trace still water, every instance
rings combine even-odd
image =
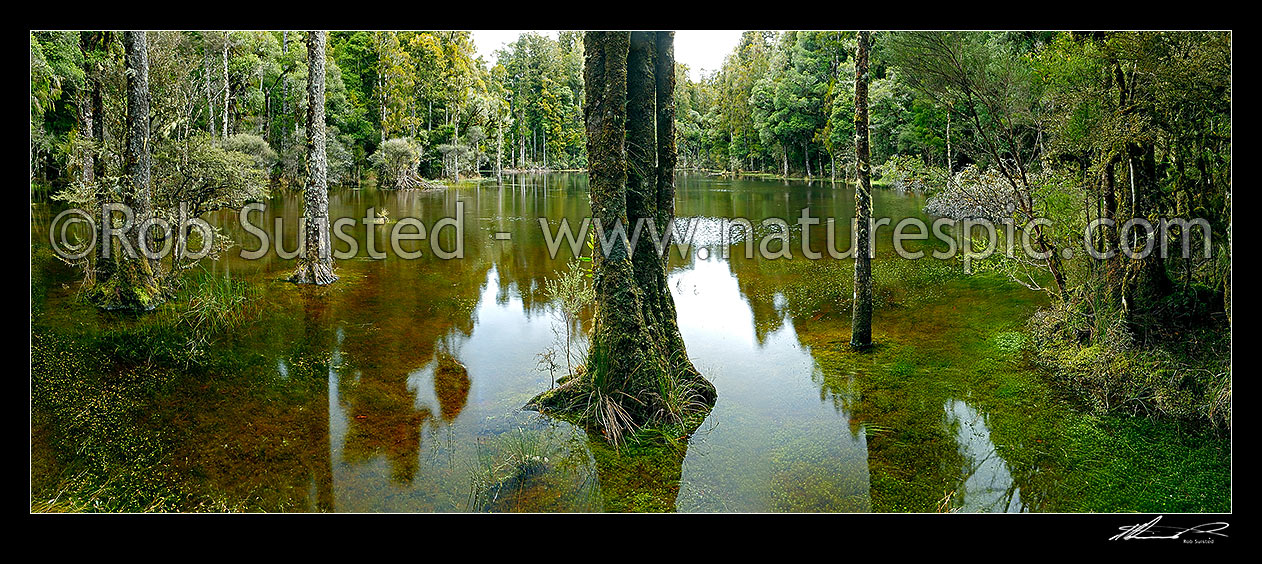
[[[816,217],[837,217],[835,248],[848,250],[854,192],[843,184],[724,179],[688,175],[680,176],[676,215],[701,226],[691,249],[672,251],[669,278],[689,356],[718,389],[717,406],[680,454],[612,454],[570,424],[519,409],[554,377],[538,366],[539,353],[557,344],[564,329],[543,288],[572,258],[567,246],[550,259],[538,218],[579,224],[589,213],[585,175],[521,175],[432,192],[335,189],[330,198],[330,217],[363,218],[370,207],[393,218],[417,217],[428,227],[463,204],[464,259],[439,260],[425,241],[404,245],[423,256],[405,261],[390,249],[386,225],[374,230],[374,246],[388,258],[368,257],[366,227],[347,228],[362,248],[357,258],[337,262],[338,282],[329,288],[299,288],[283,281],[294,264],[274,255],[246,261],[238,254],[259,244],[227,211],[212,219],[240,244],[206,268],[256,288],[259,314],[243,328],[199,346],[202,357],[216,360],[188,369],[166,367],[168,382],[140,398],[123,425],[80,425],[56,413],[34,414],[35,489],[49,488],[86,467],[108,474],[123,456],[107,448],[144,437],[143,473],[169,490],[218,501],[221,507],[279,511],[591,511],[614,510],[737,511],[1023,511],[1056,508],[1056,496],[1024,456],[1015,470],[1005,458],[1025,446],[1001,441],[1000,422],[1042,417],[1037,406],[994,401],[1035,377],[1001,346],[1042,302],[1041,295],[995,277],[965,277],[957,263],[894,257],[888,236],[878,237],[876,353],[848,353],[850,260],[803,260],[800,227],[790,227],[792,259],[746,259],[740,241],[725,250],[709,226],[720,218],[780,218],[793,225],[803,207]],[[75,299],[76,273],[49,265],[34,331],[95,332],[112,325],[145,322],[97,312]],[[250,221],[270,227],[280,217],[287,227],[281,248],[294,250],[301,195],[275,195]],[[876,190],[875,215],[888,218],[923,217],[923,197]],[[117,376],[149,369],[110,360],[83,368]],[[32,239],[46,235],[47,204],[37,204]],[[813,250],[822,252],[827,241],[822,224],[809,235]],[[453,248],[455,229],[439,234],[443,248]]]

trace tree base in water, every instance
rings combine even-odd
[[[338,280],[338,276],[333,271],[331,265],[315,262],[300,263],[295,271],[288,280],[293,283],[300,284],[329,285]]]
[[[716,387],[694,370],[683,372],[678,376],[663,377],[656,389],[644,386],[633,392],[598,386],[580,370],[579,374],[562,381],[560,385],[531,399],[523,408],[562,419],[599,433],[603,439],[616,447],[629,441],[642,443],[645,438],[665,438],[672,442],[685,440],[700,426],[715,404],[717,397]]]
[[[90,290],[88,296],[89,301],[102,309],[109,311],[152,311],[165,300],[165,295],[160,285],[147,271],[147,267],[140,265],[127,265],[118,268],[110,278],[95,283]]]

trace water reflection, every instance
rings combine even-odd
[[[1019,488],[1008,471],[1007,464],[999,455],[993,442],[984,416],[964,401],[952,399],[945,404],[946,424],[949,429],[954,429],[956,441],[966,464],[958,485],[949,499],[951,507],[956,510],[972,512],[1018,512],[1023,510]]]
[[[325,289],[298,288],[279,281],[293,265],[272,255],[256,261],[240,260],[235,251],[212,266],[218,272],[244,278],[263,289],[268,313],[220,352],[247,360],[240,374],[218,375],[209,389],[187,382],[160,398],[156,424],[177,430],[154,440],[171,442],[188,488],[211,490],[242,500],[266,498],[268,509],[322,511],[570,511],[603,510],[706,511],[854,511],[923,509],[953,491],[949,506],[974,512],[1021,509],[1021,494],[991,441],[983,418],[949,387],[914,393],[887,383],[898,367],[857,364],[850,370],[825,369],[818,358],[837,347],[818,334],[848,329],[847,299],[821,299],[810,279],[822,271],[803,261],[746,260],[739,238],[725,259],[710,229],[700,231],[705,254],[671,255],[669,281],[678,311],[680,328],[694,363],[720,390],[715,410],[682,450],[616,454],[574,427],[518,408],[550,383],[548,374],[536,370],[536,355],[554,343],[553,309],[542,288],[571,257],[565,244],[556,260],[549,257],[537,219],[580,221],[589,212],[583,176],[554,174],[508,177],[506,182],[433,192],[337,191],[329,198],[333,217],[364,217],[368,208],[386,209],[393,218],[415,216],[429,226],[464,202],[465,259],[440,260],[427,251],[417,261],[395,258],[382,229],[354,231],[362,250],[369,238],[390,257],[339,261],[340,283]],[[802,185],[682,176],[676,213],[686,219],[781,217],[792,223],[804,206],[816,217],[850,217],[854,193],[839,184]],[[931,475],[932,487],[912,490],[913,506],[891,503],[890,485],[873,477]],[[296,226],[302,197],[279,194],[254,222],[269,225],[277,218]],[[895,218],[919,214],[918,197],[877,192],[877,211]],[[256,245],[230,213],[215,220],[245,246]],[[76,307],[67,292],[50,285],[47,311]],[[904,332],[918,320],[899,310],[883,325]],[[826,237],[818,225],[809,238],[813,250],[823,251]],[[296,248],[296,229],[286,229],[281,245]],[[834,246],[848,248],[849,230],[840,229]],[[801,233],[794,230],[790,244],[797,256]],[[510,242],[492,239],[495,232],[511,232]],[[97,313],[84,309],[83,317],[99,323]]]
[[[679,509],[693,511],[865,511],[869,508],[865,438],[849,431],[847,414],[819,402],[811,376],[818,368],[808,349],[800,345],[791,319],[744,296],[740,282],[727,262],[712,254],[672,273],[670,280],[678,310],[680,328],[696,366],[712,380],[721,392],[710,417],[695,438],[684,464]],[[759,314],[775,322],[757,322]]]

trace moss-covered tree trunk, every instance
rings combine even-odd
[[[584,377],[580,383],[590,385],[599,396],[592,398],[579,398],[581,403],[594,403],[604,398],[605,405],[596,408],[612,412],[610,417],[616,419],[618,407],[624,408],[633,420],[644,421],[649,414],[636,407],[647,407],[638,394],[666,370],[661,357],[656,354],[643,312],[642,289],[638,286],[627,237],[616,237],[610,249],[596,248],[594,260],[594,283],[596,294],[595,320]],[[643,170],[634,175],[628,174],[627,133],[629,32],[586,32],[585,82],[586,89],[585,120],[587,134],[591,210],[602,236],[610,237],[617,223],[628,226],[628,184],[642,183]]]
[[[1132,218],[1149,219],[1153,229],[1146,234],[1143,228],[1132,229],[1132,233],[1141,234],[1124,243],[1126,248],[1138,253],[1151,241],[1152,249],[1147,256],[1132,263],[1135,274],[1128,277],[1128,284],[1125,292],[1135,306],[1138,301],[1155,302],[1167,296],[1174,290],[1167,273],[1164,258],[1160,253],[1163,235],[1156,211],[1160,209],[1160,188],[1156,177],[1155,148],[1151,142],[1139,143],[1133,142],[1126,145],[1126,165],[1132,192]]]
[[[333,271],[328,203],[325,106],[326,35],[324,31],[309,31],[308,36],[308,92],[307,135],[308,178],[304,193],[305,210],[304,247],[291,281],[300,284],[328,285],[338,280]]]
[[[865,348],[871,345],[872,286],[870,249],[871,193],[870,160],[870,144],[868,126],[868,57],[870,41],[870,31],[858,31],[857,36],[855,90],[855,139],[857,182],[855,188],[856,216],[857,226],[854,244],[855,258],[851,346],[855,348]]]
[[[91,293],[92,300],[100,307],[111,310],[152,310],[163,301],[164,297],[156,272],[159,263],[145,256],[140,246],[140,230],[138,226],[151,216],[151,160],[147,43],[146,31],[125,31],[124,38],[127,84],[126,149],[124,170],[126,181],[120,202],[131,210],[134,219],[122,235],[125,241],[103,240],[97,244],[108,245],[110,267],[98,270],[98,277]],[[121,228],[121,217],[115,223]]]
[[[591,206],[600,239],[614,241],[608,250],[598,244],[593,263],[596,298],[594,323],[586,365],[578,376],[532,400],[531,405],[545,411],[572,415],[616,441],[623,431],[647,425],[680,427],[686,435],[715,401],[715,388],[696,371],[687,357],[676,321],[674,305],[666,284],[665,253],[658,253],[649,232],[650,222],[660,236],[673,217],[675,148],[673,126],[673,36],[667,32],[586,32],[585,37],[585,108]],[[645,222],[634,249],[627,238],[641,219]],[[624,234],[615,235],[615,225],[624,225]]]
[[[676,84],[673,31],[662,31],[655,34],[654,43],[655,54],[657,161],[656,198],[655,220],[658,234],[665,233],[675,218],[675,171],[677,162],[675,100],[675,90]],[[656,320],[662,331],[661,343],[673,354],[677,354],[682,367],[694,372],[694,368],[687,357],[683,339],[678,327],[676,308],[667,283],[666,267],[669,248],[664,248],[655,275],[653,290],[649,295],[657,297]],[[710,383],[698,375],[696,379],[706,402],[713,404],[716,391]]]

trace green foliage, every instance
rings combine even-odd
[[[924,192],[935,191],[946,184],[947,175],[945,169],[925,164],[923,159],[908,155],[896,155],[877,168],[880,177],[890,183],[892,187],[898,190]]]
[[[191,334],[199,336],[213,335],[236,329],[257,315],[259,307],[260,290],[256,287],[226,275],[222,276],[210,272],[204,269],[199,269],[184,280],[187,299],[185,310],[178,314],[181,323],[189,327]]]
[[[378,171],[379,186],[402,189],[414,187],[418,174],[418,168],[423,150],[421,144],[415,140],[409,139],[394,138],[387,141],[379,146],[377,150],[369,160]]]
[[[180,142],[170,142],[159,145],[155,153],[154,185],[153,198],[155,207],[177,212],[181,203],[187,205],[190,217],[197,217],[207,212],[224,208],[237,208],[250,201],[261,199],[268,194],[265,166],[275,159],[275,154],[256,136],[241,134],[217,143],[208,136],[199,135]]]
[[[260,170],[268,170],[278,161],[279,157],[269,144],[260,136],[251,134],[239,133],[222,140],[220,144],[225,151],[241,153],[251,156],[254,160],[253,167]]]
[[[534,33],[526,33],[497,53],[498,59],[491,74],[501,80],[502,93],[507,103],[496,110],[500,115],[497,121],[504,122],[506,128],[504,143],[516,168],[578,168],[586,165],[584,131],[580,106],[583,95],[582,66],[583,49],[580,32],[563,32],[556,40]]]
[[[41,120],[46,112],[52,109],[54,104],[61,99],[64,91],[82,87],[85,76],[83,68],[84,57],[79,45],[79,32],[30,32],[31,117],[33,125]]]
[[[1230,426],[1231,396],[1230,363],[1224,349],[1226,339],[1212,327],[1185,327],[1169,337],[1181,339],[1183,344],[1162,340],[1147,344],[1138,341],[1122,315],[1093,320],[1085,302],[1063,302],[1040,311],[1030,320],[1029,328],[1036,362],[1048,368],[1076,396],[1099,413],[1116,412],[1137,415],[1162,415],[1181,419],[1209,421],[1216,425]],[[1199,345],[1209,350],[1200,350],[1187,344]]]

